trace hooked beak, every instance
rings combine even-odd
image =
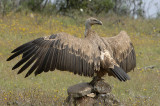
[[[96,24],[101,25],[102,25],[104,24],[100,21],[98,19]]]

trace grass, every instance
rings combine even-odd
[[[90,82],[91,78],[75,75],[71,73],[67,72],[53,71],[55,72],[42,73],[36,77],[33,75],[27,78],[24,78],[25,72],[19,75],[16,74],[18,70],[11,71],[12,66],[21,58],[19,57],[10,62],[6,62],[7,57],[11,55],[11,51],[18,46],[33,39],[43,36],[53,34],[53,33],[64,32],[71,34],[78,37],[83,37],[84,33],[84,22],[86,17],[81,18],[76,21],[70,18],[62,16],[43,16],[36,14],[31,18],[30,14],[26,15],[17,13],[18,14],[9,14],[5,17],[0,19],[0,105],[62,105],[64,100],[67,96],[67,88],[72,85],[82,82]],[[134,20],[127,17],[119,17],[114,16],[106,18],[102,17],[97,17],[105,24],[102,26],[94,26],[93,29],[97,31],[100,36],[113,36],[117,34],[122,30],[127,31],[135,47],[137,58],[137,66],[135,70],[129,73],[131,80],[124,83],[120,82],[116,79],[112,77],[104,77],[105,81],[109,83],[113,87],[112,92],[123,104],[128,105],[145,105],[149,106],[151,105],[158,106],[160,103],[159,99],[160,91],[160,27],[160,20],[156,19],[152,19],[148,20],[140,19]],[[153,69],[149,69],[145,70],[145,66],[150,66],[153,65],[156,67]]]

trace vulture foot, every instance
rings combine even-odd
[[[101,80],[105,80],[100,77],[96,76],[94,77],[93,78],[93,79],[89,84],[93,86],[99,81]]]

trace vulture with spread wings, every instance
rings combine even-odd
[[[75,74],[91,77],[95,78],[90,82],[93,83],[102,77],[103,77],[107,72],[109,76],[113,76],[117,78],[121,81],[125,81],[130,79],[127,73],[134,69],[136,65],[136,58],[134,48],[129,37],[125,31],[121,31],[117,36],[111,37],[100,37],[95,31],[91,30],[91,26],[94,25],[102,25],[102,22],[94,18],[90,18],[86,20],[85,27],[85,38],[78,38],[70,35],[66,33],[59,33],[44,37],[38,38],[29,42],[26,43],[18,47],[14,50],[12,51],[13,55],[12,55],[6,60],[9,61],[18,56],[22,54],[22,59],[12,68],[13,70],[17,68],[22,65],[24,65],[19,69],[18,74],[20,74],[21,73],[30,66],[31,66],[25,77],[27,77],[34,72],[36,76],[37,75],[43,72],[53,71],[56,69],[63,71],[69,71],[74,73]]]

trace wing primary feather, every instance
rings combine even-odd
[[[28,43],[29,44],[33,41],[29,41],[31,42],[28,42],[18,47],[11,52],[12,53],[16,52],[26,47],[27,45],[28,47]]]
[[[72,67],[73,69],[72,65],[72,61],[73,59],[72,53],[69,52],[69,57],[68,55],[69,60],[68,67],[69,71],[72,72]],[[70,52],[70,49],[69,50]]]
[[[48,69],[49,65],[50,66],[49,62],[50,64],[50,59],[51,51],[51,47],[49,48],[44,60],[46,62],[42,63],[44,64],[43,69],[44,67],[44,72],[48,72],[49,67]]]
[[[67,45],[66,49],[67,53],[66,51],[66,59],[65,63],[66,65],[66,69],[70,69],[70,64],[71,60],[70,59],[70,55],[69,50]]]
[[[61,54],[61,58],[60,67],[63,72],[64,69],[64,65],[66,64],[63,64],[65,56],[64,51],[66,50],[62,49],[61,51],[62,53]]]
[[[56,68],[59,69],[59,64],[60,66],[59,62],[60,63],[61,54],[61,50],[59,49],[62,49],[58,47],[60,47],[60,40],[57,40],[55,46],[56,44],[57,53],[56,64]]]
[[[120,74],[117,74],[115,70],[112,70],[113,74],[121,81],[123,81],[123,79],[118,75]]]
[[[76,56],[76,62],[77,60],[76,67],[78,75],[81,75],[81,73],[79,69],[81,68],[79,68],[80,64],[79,56]]]
[[[38,48],[34,47],[33,48],[27,51],[27,52],[30,51],[30,53],[20,60],[12,69],[13,70],[17,68],[27,61],[29,58],[30,60],[30,57],[34,55],[34,54]]]
[[[61,56],[62,58],[61,53],[62,51],[58,49],[57,52],[58,52],[57,57],[57,64],[56,65],[57,69],[61,69],[60,68]]]
[[[49,64],[48,68],[52,71],[51,69],[52,69],[53,58],[54,56],[54,49],[55,48],[51,47],[50,59],[48,60],[50,61]]]
[[[86,69],[86,62],[83,58],[83,70],[84,76],[87,76]]]
[[[88,69],[88,65],[86,59],[85,62],[85,71],[87,77],[88,75],[88,71],[87,73]]]
[[[123,72],[125,71],[121,69],[121,68],[114,65],[114,69],[111,69],[112,71],[120,81],[122,80],[123,81],[130,80],[130,77],[126,74],[128,73]]]
[[[27,51],[23,53],[22,58],[26,57],[30,52],[31,51]]]
[[[33,40],[22,45],[18,47],[11,52],[12,53],[16,52],[26,47],[27,46],[29,45],[27,44],[31,44],[33,42],[37,42],[41,40],[42,40],[42,38],[38,38],[34,40]]]
[[[35,55],[34,53],[34,55],[23,67],[19,70],[17,74],[20,74],[21,73],[26,69],[35,61],[38,56],[39,51],[38,49]]]
[[[25,76],[25,78],[28,77],[32,72],[33,74],[33,71],[37,68],[39,63],[40,63],[40,58],[38,59],[37,60],[30,69]]]
[[[91,70],[90,66],[91,66],[89,62],[88,64],[88,77],[90,77],[90,68]]]
[[[51,61],[52,55],[53,57],[52,50],[54,42],[54,41],[50,42],[49,45],[50,45],[47,53],[45,57],[46,61],[44,64],[45,64],[43,68],[44,68],[44,72],[48,72],[50,68]],[[44,59],[44,61],[45,61],[45,60]]]
[[[51,66],[49,67],[51,67],[51,71],[55,70],[57,57],[57,52],[56,48],[52,48],[53,54],[51,62]]]
[[[71,57],[71,73],[72,71],[75,75],[76,70],[75,72],[75,57],[74,52],[75,54],[73,47],[71,49],[72,54]]]
[[[118,71],[115,72],[121,77],[121,80],[122,78],[124,82],[125,80],[126,82],[127,78],[128,75],[126,75],[125,71],[119,67],[115,67],[114,69]]]
[[[136,68],[136,58],[135,51],[134,48],[132,52],[133,62],[133,67],[132,70],[135,66]]]
[[[95,73],[94,66],[94,62],[92,65],[92,72],[91,76],[94,76],[94,71]]]
[[[112,71],[117,78],[121,81],[124,81],[123,77],[120,75],[119,70],[115,69],[115,66],[114,69]]]
[[[87,71],[87,75],[89,78],[90,67],[90,63],[87,62],[88,67]]]
[[[89,77],[93,76],[92,75],[92,70],[93,72],[92,67],[92,63],[90,63],[89,73]]]
[[[70,65],[69,66],[70,72],[74,72],[72,71],[74,70],[72,65],[73,63],[73,55],[74,54],[70,53]]]
[[[74,72],[72,71],[74,70],[72,66],[73,60],[73,56],[71,52],[70,55],[70,65],[69,66],[70,72]]]
[[[67,56],[69,56],[67,55],[67,48],[65,47],[65,49],[64,49],[64,59],[63,59],[64,70],[68,69],[66,68],[68,64],[67,62],[69,62],[69,60],[67,61]],[[67,62],[66,62],[67,61]]]
[[[78,57],[78,65],[77,63],[78,69],[78,74],[81,75],[82,75],[82,72],[80,66],[81,68],[81,60],[79,55]]]
[[[50,52],[50,49],[46,48],[44,48],[49,50],[46,50],[46,52],[43,57],[41,61],[41,63],[38,69],[37,71],[36,69],[35,75],[39,74],[44,70],[45,70],[46,63]]]
[[[37,68],[35,72],[35,76],[43,72],[43,61],[44,63],[43,59],[44,61],[44,56],[42,56],[40,60],[38,61],[40,61]],[[45,55],[45,54],[44,53],[44,55]]]
[[[41,69],[40,67],[39,69],[35,71],[35,76],[37,76],[37,75],[42,73],[43,71],[42,67]]]
[[[86,64],[86,68],[87,76],[89,76],[89,62],[87,58]]]
[[[53,42],[51,46],[52,50],[51,48],[52,54],[50,66],[50,70],[53,71],[55,70],[57,57],[57,49],[55,48],[57,41],[54,41],[54,44]]]
[[[57,34],[54,34],[50,36],[49,39],[55,39],[57,36]]]
[[[36,61],[27,73],[25,77],[25,78],[29,76],[34,70],[38,68],[38,66],[41,67],[39,66],[42,59],[44,55],[43,55],[45,52],[44,48],[43,50],[42,48],[39,54],[38,53],[37,60]]]
[[[33,43],[38,44],[42,44],[43,41],[44,43],[44,38],[42,37],[40,38],[39,38],[35,40],[33,40]]]
[[[78,63],[78,59],[76,55],[75,56],[75,73],[78,74],[78,66],[77,68]]]
[[[90,69],[89,76],[92,77],[92,76],[93,70],[94,72],[92,65],[93,67],[93,63],[90,64]]]
[[[70,56],[68,54],[69,50],[68,52],[68,48],[69,47],[65,46],[64,55],[64,61],[63,62],[64,66],[64,70],[68,69],[67,66],[69,63],[70,62],[68,58]]]
[[[31,44],[30,42],[29,44],[24,47],[25,48],[22,48],[18,51],[12,55],[6,60],[9,61],[21,54],[29,49],[31,49],[29,48],[33,46],[32,42]]]
[[[47,62],[49,52],[50,52],[48,48],[49,47],[48,44],[49,46],[51,42],[46,42],[46,43],[43,48],[44,51],[42,57],[40,61],[40,65],[39,66],[35,72],[35,76],[43,72],[44,68],[46,64],[46,60]]]
[[[132,63],[132,60],[130,54],[128,57],[127,55],[126,62],[126,71],[125,69],[126,72],[131,69],[131,65],[129,61],[130,59]]]
[[[65,69],[66,64],[65,63],[66,53],[66,49],[64,48],[62,52],[61,67],[61,70],[64,71]]]
[[[39,47],[39,46],[44,44],[45,43],[43,39],[44,38],[40,38],[37,40],[35,40],[31,43],[33,43],[37,46]],[[27,52],[23,53],[22,59],[23,58],[30,52]]]
[[[74,70],[73,69],[75,75],[76,73],[77,75],[76,66],[76,57],[77,56],[73,55],[73,61],[72,65]]]
[[[79,69],[81,73],[81,75],[83,75],[82,64],[82,60],[80,56],[79,58],[80,60]]]
[[[81,56],[82,68],[81,66],[82,70],[82,74],[84,75],[84,60]]]
[[[41,73],[41,72],[43,72],[45,66],[46,60],[47,58],[46,55],[48,53],[48,48],[51,42],[45,41],[45,44],[43,45],[42,50],[44,51],[42,52],[42,56],[40,60],[40,62],[37,69],[36,69],[36,71],[35,71],[35,76]],[[46,59],[45,59],[46,58]],[[44,61],[45,60],[45,61]]]
[[[50,51],[47,62],[46,63],[45,72],[47,72],[51,69],[50,66],[52,62],[52,58],[54,54],[53,53],[53,48],[54,40],[51,44],[49,50],[50,48],[49,52]]]

